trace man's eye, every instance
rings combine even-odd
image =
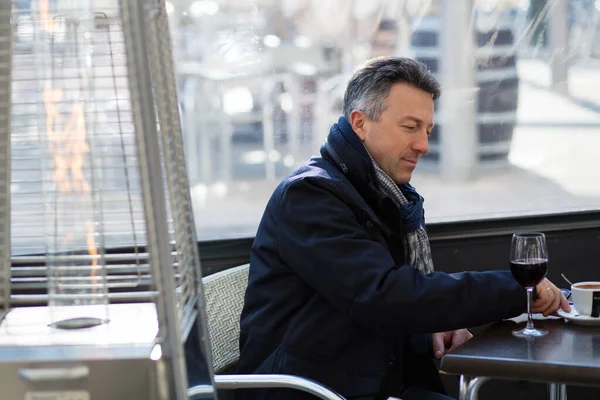
[[[411,130],[416,129],[416,126],[412,126],[406,125],[403,127]]]

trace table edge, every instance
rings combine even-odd
[[[554,382],[582,386],[600,386],[600,368],[585,366],[580,366],[564,364],[538,364],[529,371],[525,371],[521,368],[514,368],[518,365],[522,366],[525,365],[534,366],[533,362],[514,359],[500,360],[493,360],[482,357],[466,356],[462,356],[449,354],[443,357],[440,364],[440,372],[453,375],[482,376],[498,379],[503,379],[516,381],[549,382]],[[572,374],[565,374],[565,367],[578,369]]]

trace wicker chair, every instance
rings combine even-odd
[[[240,329],[239,320],[244,300],[244,296],[248,281],[249,265],[247,264],[219,272],[208,276],[202,279],[205,297],[207,323],[213,361],[214,374],[222,372],[235,365],[239,358],[239,339]]]
[[[219,375],[218,373],[229,369],[235,365],[239,358],[239,335],[240,331],[239,320],[243,305],[245,292],[248,280],[249,265],[247,264],[219,272],[208,276],[202,279],[204,291],[208,331],[213,361],[214,379],[215,389],[269,388],[291,388],[307,392],[325,400],[345,400],[343,397],[314,381],[300,377],[288,375]],[[190,399],[196,399],[205,398],[212,393],[212,388],[202,385],[190,388],[188,394]]]

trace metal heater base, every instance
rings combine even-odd
[[[59,330],[51,327],[50,312],[47,307],[20,308],[11,310],[0,325],[0,398],[34,400],[79,400],[102,399],[162,400],[161,394],[166,392],[160,387],[164,380],[164,364],[161,346],[156,343],[158,328],[154,303],[109,305],[110,322],[101,326],[77,330]]]

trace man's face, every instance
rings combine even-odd
[[[387,106],[381,115],[379,122],[372,121],[363,112],[356,110],[352,112],[350,122],[355,132],[360,138],[371,155],[382,169],[398,184],[408,183],[420,157],[428,152],[428,136],[433,127],[434,104],[431,94],[406,83],[396,83],[391,88],[385,103]]]

